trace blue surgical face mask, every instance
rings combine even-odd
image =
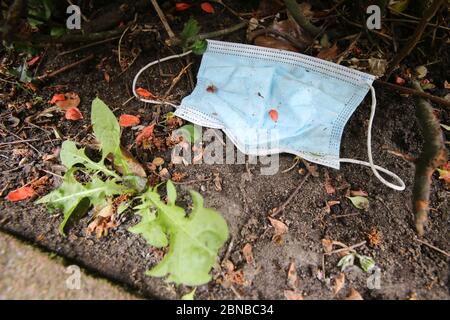
[[[207,49],[203,56],[197,79],[197,84],[192,94],[184,98],[174,114],[180,117],[202,126],[222,129],[242,153],[257,155],[264,155],[283,152],[294,154],[312,162],[338,169],[342,161],[369,166],[380,181],[396,190],[404,190],[406,184],[394,173],[373,164],[371,146],[371,130],[376,104],[376,98],[372,83],[375,77],[340,65],[297,53],[281,50],[234,43],[209,40]],[[369,162],[339,158],[340,143],[343,131],[347,121],[370,90],[372,94],[372,106],[367,139]],[[182,56],[178,55],[152,62],[141,70],[136,76],[133,86],[134,92],[138,76],[147,68],[159,62]],[[394,184],[386,180],[378,172],[384,172],[399,184]],[[143,101],[154,103],[163,103],[159,101],[141,99],[135,91],[136,97]]]

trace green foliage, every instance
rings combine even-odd
[[[190,18],[188,22],[185,25],[183,30],[180,34],[181,42],[182,40],[181,46],[186,50],[192,50],[193,53],[199,55],[203,54],[207,47],[207,42],[203,39],[199,39],[198,36],[200,29],[198,22],[194,18]]]
[[[352,203],[356,208],[363,210],[367,210],[369,207],[369,202],[367,198],[362,196],[356,196],[352,197],[348,196],[347,197]]]
[[[77,181],[74,174],[77,170],[76,168],[70,168],[64,176],[63,184],[57,189],[37,201],[36,204],[42,204],[46,203],[51,210],[60,209],[64,212],[64,219],[59,228],[60,233],[64,233],[64,228],[71,217],[74,216],[80,217],[84,215],[92,204],[93,206],[100,207],[107,203],[107,197],[128,192],[124,187],[118,184],[116,180],[112,179],[104,181],[97,176],[93,176],[90,182],[86,183],[84,185]],[[85,199],[89,201],[87,203]]]
[[[140,198],[141,204],[135,208],[142,218],[141,222],[130,229],[131,232],[141,234],[150,245],[160,248],[169,245],[169,251],[159,264],[147,272],[148,275],[159,277],[167,276],[167,280],[178,284],[182,283],[186,285],[201,285],[211,280],[210,270],[216,262],[217,252],[223,245],[228,237],[228,227],[222,216],[215,210],[203,207],[203,198],[196,191],[191,191],[193,206],[191,213],[187,215],[183,208],[175,205],[176,191],[171,181],[167,181],[168,200],[166,204],[161,200],[156,188],[147,190]]]
[[[181,297],[181,300],[195,300],[194,298],[196,290],[196,289],[195,287],[192,291],[186,294]]]
[[[47,204],[50,210],[61,209],[65,216],[59,228],[62,234],[68,221],[83,217],[92,205],[99,210],[111,206],[111,201],[114,196],[125,194],[136,195],[147,190],[138,197],[142,203],[134,208],[141,217],[141,222],[130,229],[130,231],[142,235],[150,245],[160,248],[170,246],[167,254],[161,262],[146,274],[158,277],[168,276],[166,280],[193,286],[207,283],[212,277],[208,274],[216,261],[218,251],[228,238],[228,227],[222,216],[214,210],[203,207],[203,198],[196,192],[192,191],[193,209],[188,216],[184,209],[176,205],[177,192],[172,182],[168,181],[166,185],[167,193],[167,204],[162,201],[157,191],[157,186],[151,189],[146,187],[146,179],[135,174],[130,169],[120,146],[120,129],[117,119],[105,103],[97,98],[92,103],[91,117],[94,134],[100,145],[101,159],[97,162],[88,157],[84,148],[78,148],[74,141],[64,141],[60,154],[62,164],[68,168],[60,187],[37,201],[38,204]],[[117,209],[117,214],[123,213],[131,204],[133,200],[131,199],[122,203]],[[105,163],[106,159],[113,159],[114,168],[120,167],[120,174]],[[88,181],[82,182],[77,179],[78,173]]]
[[[365,272],[369,272],[374,268],[376,264],[374,259],[368,256],[360,255],[357,253],[353,252],[348,254],[340,259],[337,266],[341,268],[341,271],[343,271],[348,267],[354,265],[355,260],[355,256],[358,260],[362,270]]]
[[[198,130],[199,129],[192,124],[187,124],[178,129],[178,133],[180,133],[185,139],[191,143],[194,143],[201,138],[201,132]]]
[[[91,113],[94,134],[98,140],[101,146],[102,158],[99,162],[95,162],[86,155],[84,148],[77,148],[76,143],[72,141],[67,141],[63,142],[60,154],[61,162],[68,170],[64,176],[63,183],[59,188],[37,201],[38,204],[47,204],[50,209],[61,209],[64,215],[64,219],[59,228],[60,232],[64,234],[64,229],[67,223],[72,217],[79,218],[85,214],[91,205],[98,207],[102,207],[107,203],[107,199],[112,196],[128,193],[134,193],[137,191],[132,184],[123,184],[123,177],[105,165],[105,158],[111,154],[118,159],[123,158],[120,148],[120,128],[116,118],[103,101],[97,98],[93,101]],[[83,184],[78,181],[73,173],[80,171],[91,177],[89,181]],[[103,180],[99,177],[98,173],[102,173],[107,178]]]

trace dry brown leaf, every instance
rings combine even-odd
[[[242,252],[245,259],[248,264],[254,264],[254,258],[252,250],[252,247],[250,243],[248,243],[243,247]]]
[[[296,269],[295,262],[291,262],[289,266],[287,278],[287,283],[289,287],[295,290],[298,288],[299,284],[299,282]]]
[[[331,208],[332,206],[340,204],[340,201],[334,200],[329,200],[331,201],[327,201],[326,208],[326,210],[324,210],[328,213],[331,213]]]
[[[337,191],[336,190],[332,184],[331,182],[331,178],[329,176],[328,172],[325,172],[325,189],[327,194],[333,194]]]
[[[340,273],[335,279],[334,291],[334,295],[337,295],[342,288],[344,287],[345,283],[345,275],[344,273]]]
[[[122,147],[121,146],[121,151],[124,159],[128,167],[128,168],[133,174],[143,178],[147,177],[147,175],[144,168],[133,156],[128,150]],[[123,168],[119,165],[115,163],[114,162],[114,166],[117,171],[122,174],[125,174]]]
[[[299,292],[291,290],[285,290],[284,293],[285,298],[288,300],[303,300],[303,295]]]
[[[384,59],[370,58],[369,57],[368,62],[370,70],[371,73],[376,76],[381,77],[384,75],[388,64],[387,60]]]
[[[319,174],[318,169],[316,165],[312,164],[307,161],[303,159],[302,160],[302,161],[309,173],[314,177],[319,177]]]
[[[318,53],[317,57],[321,59],[331,61],[335,60],[338,54],[338,51],[339,49],[336,43],[335,43],[329,48],[323,49]]]
[[[65,111],[72,108],[76,108],[79,106],[80,102],[80,98],[77,93],[73,92],[69,92],[64,94],[65,100],[60,100],[55,102],[55,104],[63,110],[65,110]]]
[[[350,190],[350,195],[353,197],[358,196],[367,197],[368,195],[369,194],[365,191],[361,190]]]
[[[288,227],[282,222],[276,219],[269,217],[268,218],[271,224],[274,228],[274,235],[272,239],[274,241],[277,243],[282,243],[283,237],[283,235],[287,233],[288,231]]]
[[[311,10],[312,6],[310,3],[306,2],[301,2],[303,3],[299,3],[299,8],[301,12],[302,12],[304,17],[308,18],[312,18],[314,16],[314,12]]]
[[[269,36],[268,36],[263,35],[259,36],[254,39],[254,43],[255,45],[265,47],[278,49],[296,52],[299,52],[299,50],[287,42],[283,40],[279,39]]]
[[[333,240],[327,239],[322,239],[322,245],[325,253],[329,253],[329,252],[333,251]]]
[[[109,204],[99,210],[94,220],[88,225],[87,230],[88,234],[95,232],[98,239],[99,238],[107,234],[109,229],[117,227],[117,222],[115,221],[114,214],[115,210],[113,204],[109,202]]]
[[[351,288],[350,291],[349,295],[343,300],[364,300],[358,291],[354,290],[356,289]]]
[[[222,191],[222,179],[219,174],[220,173],[214,173],[214,179],[213,179],[215,190],[219,192],[220,191]]]

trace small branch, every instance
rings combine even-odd
[[[434,115],[432,106],[425,100],[421,98],[416,98],[416,117],[422,129],[423,141],[422,151],[416,162],[416,167],[413,191],[413,205],[415,216],[415,223],[417,232],[421,237],[424,233],[424,226],[428,218],[430,189],[432,175],[436,168],[444,164],[447,159],[447,151],[444,142],[442,131],[438,120]],[[422,91],[419,83],[416,80],[413,84],[416,90]]]
[[[334,250],[330,252],[324,253],[324,255],[330,255],[334,254],[348,251],[355,252],[357,252],[353,249],[355,249],[362,246],[366,244],[366,241],[363,241],[359,243],[348,247],[344,247],[340,249]],[[335,244],[334,242],[333,244]]]
[[[425,11],[423,16],[415,31],[410,40],[398,53],[394,58],[391,63],[386,73],[386,79],[389,79],[393,71],[403,60],[407,56],[408,56],[415,47],[421,38],[429,22],[436,13],[443,3],[448,0],[434,0],[430,7]]]
[[[450,253],[447,252],[437,247],[419,239],[413,239],[416,241],[432,249],[433,249],[438,252],[441,253],[447,257],[450,257]]]
[[[45,81],[60,74],[81,64],[93,59],[94,58],[94,54],[92,54],[80,60],[73,63],[67,65],[61,68],[50,73],[47,73],[36,78],[37,81]]]
[[[292,200],[297,194],[300,190],[308,178],[311,174],[308,172],[304,177],[303,179],[297,187],[291,194],[285,202],[269,216],[274,217],[278,215],[283,212],[286,207]]]
[[[163,12],[159,6],[157,2],[157,0],[151,0],[151,2],[161,21],[165,29],[169,36],[169,38],[174,38],[176,37],[165,17],[164,13]]]
[[[248,21],[244,21],[240,23],[228,28],[211,32],[207,33],[199,34],[196,38],[196,39],[201,40],[203,40],[211,38],[215,38],[227,35],[235,32],[241,29],[242,29],[248,25]],[[171,38],[166,40],[166,45],[171,46],[180,45],[182,41],[181,40],[181,39],[174,37],[176,38]]]
[[[317,35],[321,32],[321,28],[319,28],[312,24],[302,13],[296,0],[284,0],[284,2],[288,11],[300,27],[308,32],[311,36],[315,37]]]
[[[419,97],[427,99],[433,102],[446,107],[450,109],[450,101],[446,100],[446,99],[429,94],[421,90],[416,90],[412,88],[401,86],[387,82],[377,79],[375,83],[394,90],[413,95]]]

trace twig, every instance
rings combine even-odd
[[[419,97],[427,99],[433,102],[444,106],[448,108],[450,108],[450,101],[447,100],[443,98],[439,97],[426,93],[421,90],[415,90],[415,89],[390,83],[382,80],[377,79],[376,78],[375,83],[391,89],[399,91]]]
[[[189,67],[190,68],[192,64],[193,63],[189,63],[187,66],[183,67],[179,74],[173,79],[171,84],[170,86],[164,95],[163,98],[167,98],[168,96],[176,85],[181,79],[184,74],[185,74]]]
[[[340,249],[334,250],[330,252],[324,253],[326,255],[330,255],[342,252],[349,251],[355,252],[354,248],[355,249],[362,246],[366,244],[366,241],[363,241],[359,243],[351,246],[342,248]]]
[[[353,213],[340,215],[335,215],[331,217],[334,219],[343,218],[351,216],[356,216],[361,214],[358,211],[357,213]]]
[[[403,60],[407,56],[408,56],[415,47],[421,38],[423,33],[425,30],[427,25],[431,19],[436,13],[443,3],[448,0],[434,0],[429,8],[425,12],[409,42],[402,48],[394,58],[391,63],[386,73],[386,79],[389,79],[393,71]]]
[[[286,207],[290,202],[296,195],[300,190],[310,175],[311,175],[309,171],[304,177],[300,183],[297,187],[291,194],[285,202],[276,210],[271,214],[271,217],[274,217],[278,215],[282,212],[283,212]]]
[[[39,169],[39,170],[51,175],[55,176],[59,178],[63,179],[64,177],[60,175],[50,171],[42,169]]]
[[[122,66],[121,51],[121,46],[123,38],[128,30],[129,30],[130,26],[128,26],[124,31],[120,37],[118,45],[118,60],[120,68]]]
[[[88,44],[80,47],[65,51],[62,52],[57,55],[58,57],[61,56],[68,54],[69,54],[85,49],[98,45],[106,43],[120,38],[120,36],[116,36],[111,38],[105,39],[91,43]]]
[[[299,26],[308,32],[313,37],[317,35],[321,32],[321,28],[319,28],[311,23],[303,14],[299,7],[299,6],[296,0],[284,0],[287,9]]]
[[[223,266],[226,260],[228,260],[230,256],[232,249],[234,245],[234,239],[232,236],[228,245],[227,250],[221,262],[221,266]]]
[[[22,143],[24,143],[34,150],[40,155],[42,155],[42,152],[40,151],[32,145],[26,140],[23,140],[21,137],[14,133],[10,131],[5,128],[2,128],[2,130],[3,130],[14,136],[19,139]]]
[[[431,178],[436,168],[444,164],[447,160],[447,150],[444,143],[443,134],[438,120],[434,114],[433,109],[429,103],[423,99],[416,99],[416,117],[422,130],[423,142],[422,151],[416,162],[413,192],[412,201],[413,199],[413,208],[415,216],[415,223],[418,234],[422,236],[424,233],[424,226],[428,218]],[[420,84],[416,80],[413,84],[416,90],[421,90]]]
[[[215,38],[226,35],[230,34],[239,30],[242,29],[248,25],[248,21],[244,21],[231,27],[207,33],[200,34],[195,38],[201,40],[212,38]],[[175,38],[168,39],[165,41],[168,46],[180,45],[182,41],[181,39],[175,37]]]
[[[432,249],[433,249],[438,252],[441,253],[447,257],[450,257],[450,253],[447,252],[433,245],[419,239],[413,239],[416,241]]]
[[[157,0],[151,0],[151,2],[161,21],[165,29],[169,36],[169,38],[175,38],[175,35],[167,21],[163,12],[159,6],[157,2]]]
[[[48,79],[56,76],[81,64],[91,60],[94,58],[94,54],[92,54],[80,60],[73,63],[67,65],[61,68],[50,73],[47,73],[36,78],[37,81],[44,81]]]
[[[42,139],[29,139],[25,140],[19,139],[21,140],[18,140],[10,142],[6,142],[0,143],[0,146],[4,146],[9,145],[25,143],[28,142],[39,141]]]

